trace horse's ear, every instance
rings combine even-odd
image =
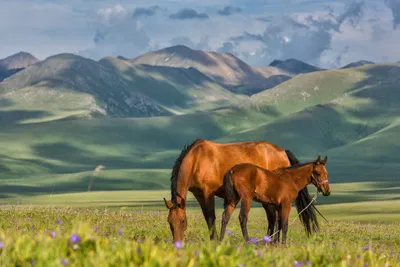
[[[172,203],[164,198],[164,201],[167,208],[170,209],[173,207],[173,203]]]
[[[319,164],[321,159],[320,160],[320,155],[319,155],[316,161],[317,164]]]
[[[324,166],[327,162],[328,158],[326,155],[325,157],[321,162]]]
[[[185,209],[186,203],[185,199],[183,198],[181,198],[181,202],[180,202],[179,206],[181,209]]]

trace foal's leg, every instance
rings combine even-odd
[[[221,228],[220,237],[220,241],[222,241],[224,237],[226,229],[226,227],[236,206],[239,200],[235,201],[236,202],[227,204],[224,211],[222,215]]]
[[[247,228],[248,212],[249,214],[252,198],[253,197],[242,197],[241,210],[240,209],[239,219],[243,236],[246,242],[249,238]]]
[[[274,206],[270,204],[264,204],[262,205],[266,213],[268,221],[268,228],[267,235],[270,236],[274,233],[274,229],[276,218],[276,211]]]
[[[195,195],[195,197],[199,203],[200,205],[210,233],[210,238],[211,240],[218,239],[215,222],[216,221],[215,210],[215,203],[214,194],[207,194],[202,195]]]
[[[281,206],[279,206],[275,208],[276,222],[276,226],[277,232],[274,237],[273,242],[274,243],[279,243],[280,238],[280,234],[282,230],[281,227]]]
[[[280,217],[280,226],[282,233],[282,244],[285,244],[286,242],[287,233],[288,229],[288,221],[291,209],[291,203],[283,203],[282,206]]]

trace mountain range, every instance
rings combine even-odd
[[[84,191],[95,167],[102,164],[106,167],[96,179],[93,190],[163,189],[169,187],[168,172],[183,146],[198,137],[223,142],[258,140],[267,140],[291,151],[302,160],[314,159],[319,153],[329,156],[329,173],[333,182],[395,182],[399,157],[397,135],[400,125],[398,117],[400,113],[400,66],[395,63],[378,64],[366,61],[355,62],[338,69],[322,69],[294,59],[278,60],[263,68],[250,66],[233,55],[207,51],[193,50],[185,46],[175,46],[144,54],[134,59],[122,57],[106,57],[98,61],[67,53],[55,55],[40,61],[30,54],[20,53],[0,61],[4,79],[0,84],[0,176],[4,185],[0,191],[4,198],[13,193],[33,194]]]

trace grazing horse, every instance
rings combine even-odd
[[[296,157],[289,151],[281,148],[271,143],[262,141],[256,142],[242,142],[222,144],[206,140],[197,139],[187,147],[185,146],[180,155],[174,164],[171,176],[171,201],[164,199],[165,204],[169,211],[168,220],[174,241],[183,241],[184,233],[187,227],[186,206],[187,191],[191,191],[200,205],[210,233],[210,239],[218,239],[215,224],[215,196],[222,198],[224,197],[223,179],[226,172],[235,165],[241,163],[251,163],[266,169],[275,169],[292,165],[298,163]],[[315,212],[316,208],[313,205],[301,214],[301,222],[306,228],[308,234],[319,229],[317,218]],[[310,203],[311,199],[306,186],[300,190],[296,202],[297,211],[303,210]],[[269,225],[273,232],[276,216],[274,207],[266,204],[264,208],[269,219]]]
[[[300,190],[312,182],[324,196],[330,196],[330,186],[328,182],[328,173],[325,167],[327,161],[327,157],[321,161],[319,155],[316,161],[300,164],[285,168],[281,168],[271,171],[249,163],[238,164],[231,168],[226,174],[224,178],[224,186],[225,194],[224,203],[225,209],[222,216],[221,231],[220,241],[223,240],[226,227],[235,208],[241,199],[241,206],[239,219],[243,236],[246,241],[249,239],[247,228],[247,220],[252,200],[264,204],[272,204],[275,208],[278,214],[278,232],[274,239],[275,242],[279,242],[279,233],[282,232],[282,244],[286,244],[286,238],[288,227],[288,220],[291,209],[292,203],[297,197]]]

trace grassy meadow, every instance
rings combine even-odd
[[[250,96],[234,94],[195,69],[141,66],[111,58],[97,62],[65,54],[53,57],[22,71],[0,83],[0,266],[400,266],[400,182],[398,178],[400,94],[398,90],[400,67],[389,64],[374,64],[356,68],[313,72],[299,75],[275,87]],[[243,244],[236,211],[228,226],[230,233],[222,244],[209,242],[206,226],[198,205],[190,193],[188,201],[188,228],[182,249],[172,244],[163,197],[169,198],[170,174],[172,164],[184,146],[197,138],[225,142],[265,140],[291,151],[302,161],[315,159],[319,154],[330,157],[327,166],[332,193],[329,197],[318,196],[317,205],[329,222],[321,221],[321,232],[310,238],[306,238],[298,220],[289,225],[288,245],[272,245],[268,243]],[[255,204],[250,214],[249,226],[252,237],[262,240],[266,232],[266,217],[259,205]],[[218,230],[222,211],[222,200],[217,199]],[[293,209],[290,220],[295,220],[297,212]],[[93,171],[99,166],[105,167],[100,171]],[[312,195],[316,191],[310,186]]]

